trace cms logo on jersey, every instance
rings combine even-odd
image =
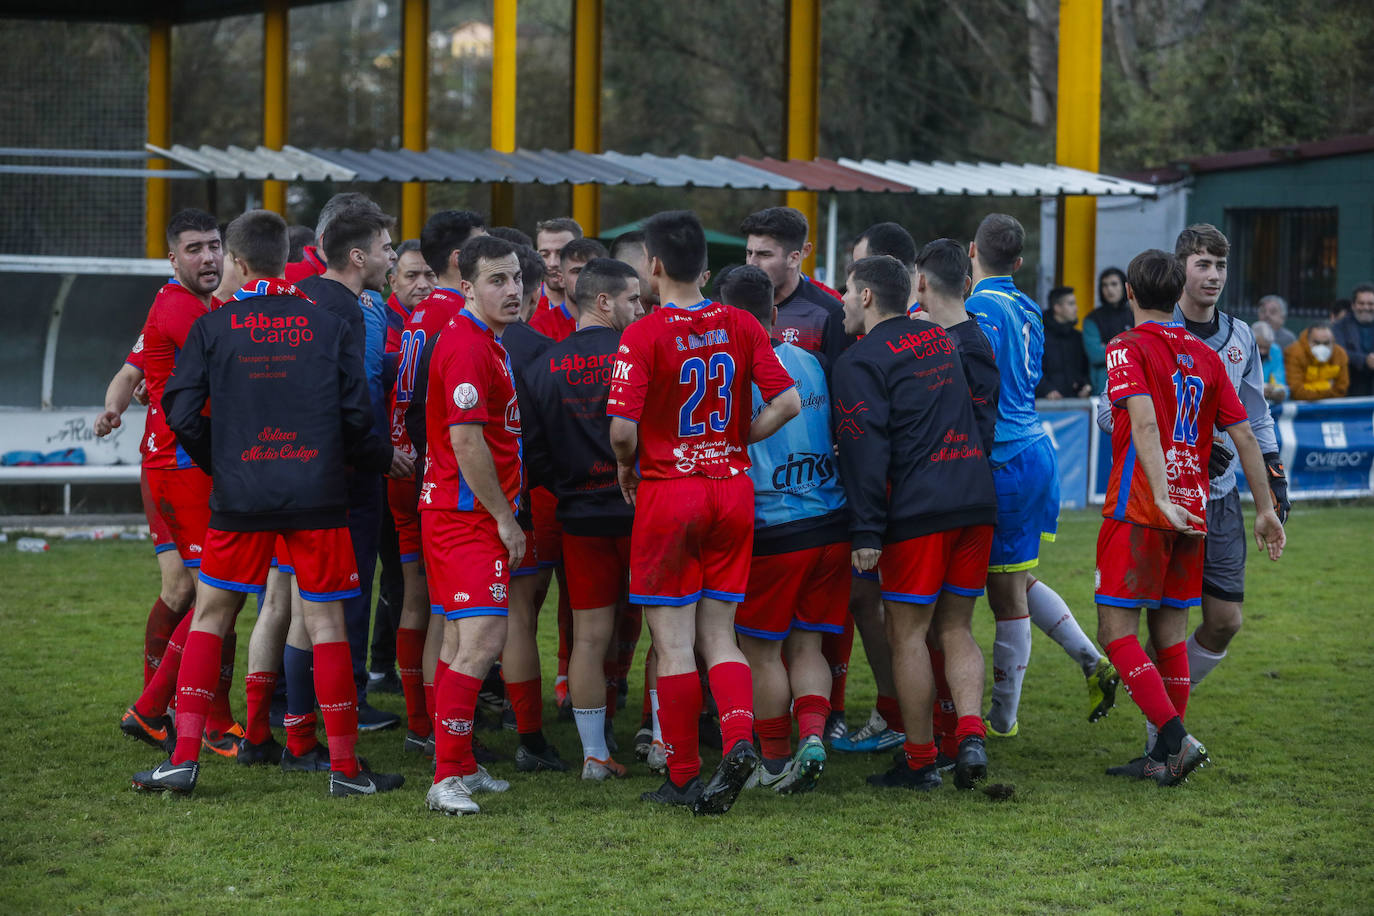
[[[806,492],[827,481],[834,479],[835,473],[833,461],[830,455],[821,453],[807,453],[789,453],[787,462],[776,467],[772,476],[772,484],[775,490],[793,493]]]
[[[1107,368],[1109,372],[1115,369],[1125,366],[1129,364],[1127,351],[1123,349],[1116,349],[1114,350],[1109,350],[1106,355],[1107,361]]]
[[[787,328],[782,331],[781,338],[783,342],[790,344],[796,344],[799,339],[799,331],[795,328]]]
[[[1243,358],[1243,354],[1239,346],[1231,345],[1226,352],[1227,359],[1233,364],[1239,364]]]

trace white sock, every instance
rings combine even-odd
[[[1186,648],[1190,670],[1191,685],[1195,687],[1226,657],[1226,652],[1214,653],[1199,644],[1196,638],[1196,630],[1187,639]]]
[[[1156,726],[1147,719],[1145,723],[1146,727],[1146,733],[1145,756],[1151,752],[1158,737],[1158,730]]]
[[[584,759],[591,758],[604,761],[610,758],[605,738],[606,706],[594,708],[573,708],[574,719],[582,745]]]
[[[1004,733],[1008,732],[1016,722],[1024,675],[1030,658],[1031,644],[1031,623],[1029,617],[996,620],[993,656],[994,680],[988,718],[994,730]]]
[[[1085,676],[1092,675],[1102,654],[1083,631],[1065,601],[1052,589],[1042,581],[1036,580],[1027,591],[1027,603],[1031,621],[1040,629],[1062,647],[1071,658],[1080,665]]]
[[[651,713],[652,739],[654,742],[663,743],[659,717],[659,703],[658,690],[655,688],[649,690]]]

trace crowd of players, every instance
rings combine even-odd
[[[418,239],[392,248],[392,220],[360,193],[332,198],[302,259],[287,264],[288,228],[277,214],[250,210],[221,230],[210,213],[181,211],[167,228],[173,277],[157,295],[137,343],[110,385],[97,433],[109,433],[135,396],[148,402],[142,484],[163,582],[145,631],[143,692],[123,716],[121,730],[171,755],[133,778],[135,789],[192,793],[203,748],[246,764],[328,772],[333,796],[395,790],[404,778],[371,770],[355,752],[359,730],[389,723],[366,702],[368,602],[384,503],[395,528],[405,591],[394,640],[406,707],[405,749],[435,759],[427,807],[452,815],[478,812],[473,796],[511,788],[482,765],[496,758],[473,734],[479,708],[501,694],[518,736],[517,772],[569,769],[545,735],[536,618],[557,573],[561,668],[554,692],[577,726],[584,779],[623,778],[610,720],[643,620],[652,638],[637,755],[668,778],[644,800],[723,814],[746,787],[791,794],[815,788],[830,750],[896,753],[871,785],[934,790],[947,772],[965,790],[988,775],[987,737],[1013,738],[1034,622],[1061,646],[1086,677],[1090,722],[1107,715],[1122,681],[1148,720],[1146,753],[1109,772],[1174,786],[1207,758],[1182,721],[1190,689],[1220,661],[1240,622],[1246,544],[1233,467],[1240,462],[1256,502],[1255,538],[1273,560],[1282,552],[1286,488],[1247,330],[1214,307],[1225,280],[1227,241],[1213,226],[1190,226],[1171,253],[1149,250],[1132,261],[1125,284],[1138,323],[1111,342],[1099,423],[1112,432],[1114,464],[1097,554],[1098,650],[1053,588],[1033,577],[1042,540],[1053,540],[1059,504],[1055,450],[1034,409],[1044,335],[1040,309],[1013,284],[1025,234],[1012,216],[989,214],[968,244],[944,238],[919,247],[901,226],[882,222],[858,237],[842,295],[801,274],[809,227],[799,211],[770,207],[743,220],[747,264],[723,270],[707,299],[706,238],[693,213],[661,212],[607,250],[566,217],[539,222],[534,240],[463,210],[435,213]],[[878,704],[863,728],[847,731],[842,702],[855,629],[877,680]],[[235,618],[250,592],[261,606],[249,645],[244,724],[230,712]],[[984,656],[970,629],[976,599],[986,591],[996,622],[993,693],[984,709]],[[722,760],[708,780],[701,779],[701,723],[718,721]],[[280,678],[286,682],[285,748],[272,736],[269,709]],[[1148,650],[1138,642],[1139,608],[1147,608]],[[1202,605],[1202,625],[1188,634],[1188,609]]]

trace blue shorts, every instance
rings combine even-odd
[[[1025,448],[1000,467],[992,467],[998,503],[998,514],[989,561],[989,572],[997,573],[1024,571],[1037,567],[1041,539],[1053,541],[1056,533],[1060,502],[1059,480],[1055,450],[1049,437],[1045,436]]]

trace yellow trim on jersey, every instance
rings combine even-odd
[[[1053,543],[1056,539],[1056,534],[1051,532],[1041,532],[1041,539],[1044,541]]]
[[[1011,573],[1025,571],[1032,569],[1038,566],[1039,562],[1038,558],[1026,561],[1012,564],[992,565],[988,567],[988,573]]]

